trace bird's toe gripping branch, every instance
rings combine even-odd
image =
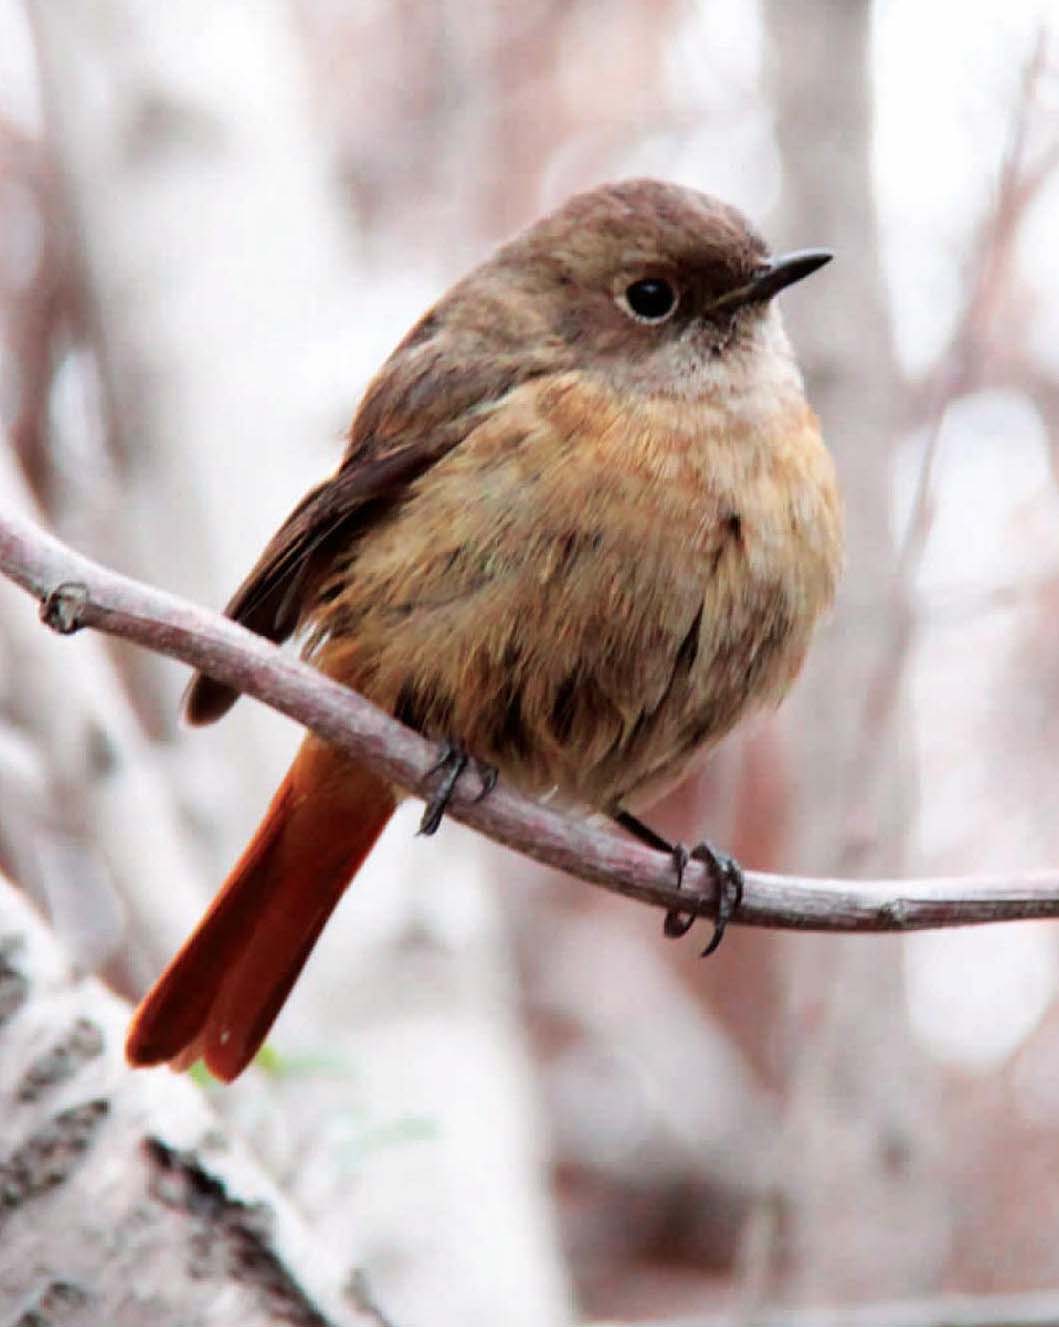
[[[480,790],[476,800],[481,801],[494,789],[498,780],[498,773],[495,767],[473,759],[459,744],[450,740],[442,743],[437,762],[426,772],[425,781],[440,773],[442,777],[427,799],[419,827],[419,834],[427,836],[433,835],[439,827],[451,800],[458,781],[469,765],[473,765],[480,784]]]
[[[734,858],[714,848],[704,840],[689,851],[683,844],[677,843],[671,850],[677,877],[677,887],[682,889],[684,875],[688,861],[695,860],[706,865],[717,891],[717,907],[713,934],[701,956],[706,957],[716,951],[722,941],[727,927],[742,902],[744,887],[744,877],[742,869]],[[664,920],[664,933],[670,938],[678,938],[686,934],[696,920],[696,914],[682,914],[678,909],[668,911]]]
[[[619,809],[612,816],[615,822],[640,841],[657,850],[671,855],[676,873],[678,890],[682,888],[687,865],[690,860],[700,861],[707,866],[717,893],[717,907],[714,932],[701,957],[709,956],[719,947],[727,926],[742,902],[744,887],[743,871],[735,859],[703,841],[690,850],[681,843],[674,844],[626,810]],[[667,937],[678,938],[686,934],[697,919],[698,913],[684,913],[679,909],[670,909],[664,918],[664,932]]]

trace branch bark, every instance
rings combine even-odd
[[[344,1260],[329,1243],[316,1237],[237,1139],[226,1133],[190,1082],[164,1072],[129,1074],[121,1052],[128,1008],[98,982],[80,977],[41,920],[8,883],[0,878],[0,1212],[0,1293],[5,1321],[24,1323],[120,1323],[130,1327],[174,1327],[178,1324],[315,1327],[368,1327],[378,1319],[352,1308],[343,1286]]]
[[[357,695],[227,619],[102,567],[16,515],[0,517],[0,572],[40,600],[42,620],[63,635],[90,626],[206,671],[298,721],[406,790],[420,795],[437,757],[431,744]],[[744,898],[737,920],[747,925],[830,931],[897,931],[1008,920],[1059,917],[1059,870],[1017,877],[994,876],[860,882],[747,872]],[[715,892],[705,867],[690,863],[684,891],[674,889],[669,857],[564,815],[501,786],[479,801],[480,786],[461,781],[450,804],[450,816],[523,854],[616,893],[656,907],[709,917],[715,912]]]

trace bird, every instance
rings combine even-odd
[[[689,855],[707,861],[722,887],[715,944],[741,893],[739,866],[706,843],[690,852],[658,835],[637,814],[677,782],[747,714],[780,702],[801,668],[816,623],[832,602],[842,563],[843,519],[835,471],[774,300],[779,292],[821,268],[832,255],[820,249],[775,256],[739,210],[705,193],[664,181],[632,178],[580,192],[506,243],[441,297],[402,339],[364,392],[338,469],[301,498],[224,610],[229,617],[274,642],[298,636],[311,663],[441,746],[447,775],[423,818],[432,830],[467,760],[531,796],[550,796],[577,814],[604,814],[651,845],[673,851],[679,881]],[[404,795],[371,770],[309,732],[254,835],[202,919],[134,1013],[125,1048],[129,1064],[186,1067],[198,1060],[223,1081],[235,1079],[258,1052],[327,920]],[[238,698],[233,687],[200,672],[189,686],[184,713],[193,726],[219,719]],[[675,935],[691,924],[670,913],[666,930]]]

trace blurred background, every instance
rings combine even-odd
[[[0,503],[38,516],[81,550],[150,582],[218,608],[302,491],[332,469],[363,385],[420,311],[496,243],[573,191],[618,175],[653,174],[717,194],[745,209],[778,249],[827,245],[837,261],[784,299],[788,323],[843,478],[850,548],[841,598],[789,703],[733,738],[652,820],[691,841],[707,832],[752,868],[866,877],[1054,868],[1059,845],[1059,14],[1030,0],[457,0],[0,1]],[[981,1297],[972,1321],[1015,1321],[999,1296],[1059,1287],[1059,1019],[1056,928],[1038,923],[908,937],[829,937],[736,929],[706,964],[693,941],[663,941],[658,914],[541,870],[447,823],[433,841],[416,840],[414,804],[404,808],[326,934],[257,1068],[210,1097],[397,1326],[754,1320],[794,1306],[819,1311],[914,1301],[926,1323],[947,1291]],[[190,734],[177,719],[184,669],[96,636],[50,637],[21,593],[0,584],[0,866],[47,911],[80,962],[135,999],[181,939],[251,832],[299,737],[293,725],[246,701],[218,728]]]

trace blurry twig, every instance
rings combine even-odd
[[[947,346],[938,355],[932,368],[910,388],[910,423],[931,429],[951,402],[993,376],[993,360],[1028,369],[1025,345],[1009,334],[1019,321],[1007,317],[1017,285],[1013,279],[1022,224],[1059,164],[1059,131],[1032,157],[1030,141],[1034,110],[1039,106],[1041,83],[1048,74],[1048,32],[1042,25],[1024,69],[1009,142],[998,174],[993,205],[983,213],[965,268],[969,278],[965,306]],[[916,561],[915,519],[910,524],[908,557]],[[1005,334],[1002,340],[994,334],[1001,325]]]
[[[992,334],[1010,291],[1019,234],[1026,214],[1059,163],[1059,136],[1032,161],[1027,159],[1031,114],[1038,101],[1040,81],[1047,71],[1047,32],[1042,26],[1025,68],[1009,146],[1000,169],[994,205],[984,216],[968,265],[970,281],[965,307],[947,347],[914,393],[926,438],[906,531],[899,548],[890,607],[890,632],[865,696],[862,721],[864,759],[860,761],[847,799],[846,834],[839,869],[852,871],[875,837],[863,828],[872,822],[871,810],[885,746],[880,738],[895,707],[916,627],[908,592],[923,556],[934,522],[937,457],[945,418],[952,404],[986,378],[985,369],[995,351]]]
[[[81,297],[62,220],[56,170],[47,147],[18,127],[11,119],[0,114],[0,264],[6,269],[2,284],[3,317],[0,321],[0,343],[12,386],[4,407],[10,407],[9,433],[13,449],[36,499],[53,515],[56,475],[48,418],[49,398],[63,340],[77,340],[81,321]]]
[[[383,1311],[376,1301],[367,1276],[363,1268],[357,1267],[351,1276],[348,1293],[353,1304],[364,1314],[372,1318],[379,1327],[395,1327],[393,1320]]]
[[[420,793],[437,763],[433,745],[356,694],[229,620],[117,574],[84,557],[20,516],[0,515],[0,571],[42,601],[42,619],[61,634],[92,626],[203,670],[293,718],[404,789]],[[749,925],[833,931],[895,931],[1028,918],[1059,917],[1059,870],[1015,878],[1002,876],[904,881],[857,882],[748,873],[738,920]],[[481,801],[477,781],[470,789],[458,784],[448,812],[453,818],[534,859],[625,896],[664,909],[711,917],[715,910],[714,891],[703,866],[688,867],[689,887],[680,892],[671,886],[672,864],[667,856],[568,817],[502,786]]]

